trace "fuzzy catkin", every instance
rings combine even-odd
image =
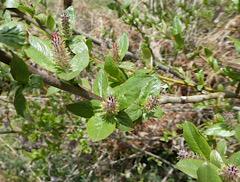
[[[72,33],[70,25],[70,19],[68,14],[66,13],[68,12],[64,12],[61,16],[61,17],[62,33],[65,39],[69,39],[72,35]]]
[[[58,65],[59,65],[61,69],[65,70],[69,68],[69,64],[70,56],[68,51],[65,45],[65,43],[61,38],[58,32],[54,32],[51,37],[53,46],[54,46],[54,53],[55,51],[54,55]]]

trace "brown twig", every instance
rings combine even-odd
[[[80,86],[73,85],[67,82],[61,80],[54,76],[49,74],[47,71],[39,69],[30,64],[28,64],[28,68],[31,73],[39,75],[47,85],[51,85],[52,86],[60,89],[71,93],[82,97],[86,99],[93,99],[102,100],[102,98],[89,91],[88,91],[84,88]],[[12,61],[12,56],[8,54],[1,50],[0,51],[0,55],[1,59],[0,61],[8,65],[10,65],[11,59]]]
[[[19,131],[11,130],[9,131],[0,131],[0,135],[7,134],[18,134],[22,132]]]
[[[158,104],[163,104],[172,103],[176,104],[177,103],[183,104],[188,103],[195,103],[209,100],[213,99],[226,98],[235,98],[240,99],[240,96],[236,95],[235,93],[227,92],[226,93],[222,92],[218,92],[216,93],[212,93],[204,95],[185,96],[166,96],[162,97],[158,100]]]

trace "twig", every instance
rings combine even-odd
[[[133,159],[139,157],[139,155],[143,152],[139,152],[135,153],[126,157],[122,158],[119,159],[115,161],[111,161],[110,164],[110,165],[114,165],[124,161],[126,160]]]
[[[0,131],[0,135],[7,134],[18,134],[22,132],[20,131],[11,130],[9,131]]]
[[[166,82],[169,83],[173,83],[181,85],[185,85],[187,86],[196,88],[198,86],[192,83],[188,83],[184,81],[180,80],[178,80],[167,77],[160,75],[157,76],[161,79],[161,80]],[[214,90],[212,88],[208,87],[204,87],[204,91],[205,90],[209,92],[213,92]]]
[[[76,86],[69,83],[61,80],[54,76],[49,74],[47,71],[38,69],[32,65],[28,64],[28,68],[31,73],[34,74],[41,76],[41,77],[45,83],[52,86],[60,89],[71,93],[82,97],[86,99],[93,99],[102,100],[102,98],[89,91],[88,91],[84,88],[80,86]],[[11,59],[12,61],[12,56],[9,56],[11,55],[5,53],[4,51],[0,50],[0,55],[1,59],[0,61],[8,65],[10,65]]]
[[[171,174],[172,174],[174,170],[172,169],[170,169],[166,176],[165,176],[161,182],[167,182],[167,180]]]
[[[172,68],[164,65],[163,64],[159,64],[155,66],[155,69],[158,70],[158,69],[171,74],[175,76],[176,77],[181,78],[179,79],[184,79],[183,76]]]
[[[166,164],[175,169],[175,166],[173,164],[159,156],[152,153],[136,146],[133,144],[131,144],[131,147],[139,151],[140,151],[145,154],[152,157],[157,159],[161,161]]]
[[[226,98],[233,98],[240,99],[240,97],[237,95],[233,93],[229,92],[227,93],[220,92],[216,93],[211,93],[206,95],[202,95],[186,96],[168,96],[160,97],[159,101],[158,99],[158,104],[176,103],[184,104],[187,103],[195,103],[209,100],[213,99]]]

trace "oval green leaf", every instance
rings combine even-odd
[[[90,100],[85,100],[87,101],[81,101],[76,103],[70,104],[66,106],[67,110],[71,112],[76,115],[86,118],[90,118],[94,115],[97,110],[101,108],[101,104],[100,101],[94,100],[88,101]]]
[[[106,73],[102,70],[101,69],[96,77],[96,80],[94,81],[93,88],[94,93],[100,96],[101,97],[105,98],[107,95],[108,83],[108,79]]]
[[[176,165],[177,169],[178,169],[184,173],[190,176],[191,177],[196,179],[197,177],[197,171],[200,166],[203,166],[201,165],[205,162],[203,160],[195,159],[182,159],[184,160],[180,160]]]
[[[119,52],[120,60],[122,60],[126,54],[128,50],[129,46],[128,34],[127,33],[123,33],[119,40],[118,44]]]
[[[109,121],[105,119],[98,115],[96,115],[89,119],[89,120],[87,124],[87,132],[90,138],[94,141],[98,141],[102,140],[106,138],[115,131],[116,127],[116,123],[112,121]]]
[[[192,150],[193,151],[197,153],[203,157],[207,159],[209,159],[210,155],[211,149],[205,138],[199,131],[193,123],[189,122],[185,122],[183,126],[183,135],[188,145]]]
[[[27,66],[24,61],[15,55],[14,55],[12,60],[10,64],[11,72],[12,75],[15,80],[17,81],[25,84],[28,83],[29,78],[30,74],[30,73]]]
[[[222,182],[222,181],[218,173],[218,168],[217,168],[213,165],[209,163],[205,163],[197,170],[197,174],[198,182]]]

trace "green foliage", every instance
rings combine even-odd
[[[106,41],[92,40],[90,36],[78,35],[77,24],[80,17],[80,22],[91,14],[99,16],[92,7],[85,12],[76,12],[72,5],[63,12],[67,14],[66,22],[71,32],[68,36],[64,36],[62,23],[55,11],[55,1],[36,0],[30,1],[5,0],[0,9],[0,37],[1,61],[10,65],[10,70],[0,63],[0,92],[1,96],[0,101],[0,115],[0,133],[10,133],[16,136],[0,137],[0,168],[18,176],[15,181],[106,181],[110,179],[117,181],[183,181],[217,182],[225,181],[229,171],[240,170],[240,155],[238,149],[240,137],[239,117],[225,119],[219,115],[226,111],[239,110],[237,103],[239,89],[236,85],[240,80],[238,63],[224,67],[220,51],[214,48],[205,36],[212,30],[218,30],[218,17],[224,26],[227,18],[239,12],[239,1],[205,1],[194,3],[187,1],[139,1],[135,0],[111,1],[108,7],[116,12],[123,22],[129,25],[122,30],[107,28],[103,21],[100,32],[101,38]],[[191,118],[199,121],[181,123],[186,114],[179,105],[171,111],[168,107],[187,102],[198,115]],[[182,138],[179,126],[183,127],[183,137],[189,151],[177,159],[175,150],[185,146],[177,145]],[[229,55],[234,55],[240,51],[240,41],[234,37],[230,33],[226,38],[231,40],[235,47]],[[211,109],[212,116],[205,119],[205,110]],[[225,93],[227,98],[216,98],[211,96]],[[7,171],[2,163],[9,164]],[[15,107],[16,113],[12,112],[11,105]],[[95,25],[81,28],[87,30]],[[104,16],[109,13],[104,7]],[[206,44],[200,41],[204,36]],[[79,8],[85,7],[85,1]],[[163,118],[165,112],[170,114]],[[6,157],[12,158],[9,163]],[[96,46],[102,45],[100,50]],[[72,95],[79,90],[79,94]],[[53,11],[49,6],[54,6]],[[12,60],[8,61],[9,56]]]
[[[88,118],[92,117],[97,110],[101,109],[101,105],[99,101],[95,100],[90,100],[92,101],[83,101],[72,104],[70,104],[66,106],[68,110],[76,115],[86,118]]]
[[[119,52],[120,60],[122,60],[127,52],[129,47],[129,45],[128,34],[124,33],[120,38],[118,44]]]
[[[54,20],[53,16],[49,15],[47,18],[46,23],[46,25],[52,32],[55,28],[55,18]]]
[[[197,178],[197,170],[202,166],[204,162],[203,160],[195,159],[184,159],[180,161],[179,161],[176,166],[178,169],[195,179]]]
[[[193,151],[197,153],[203,157],[207,159],[209,159],[210,155],[211,149],[205,138],[192,123],[188,122],[186,122],[183,126],[183,134],[186,141],[189,146]]]
[[[217,169],[214,165],[207,163],[205,164],[204,164],[200,167],[199,168],[197,171],[198,179],[199,182],[222,182],[222,181],[218,173]]]
[[[106,73],[101,69],[98,73],[98,74],[94,83],[93,86],[94,93],[104,98],[106,98],[107,94],[108,84],[108,79]]]
[[[233,164],[237,166],[240,166],[240,152],[237,152],[233,154],[229,157],[228,162],[229,164]]]
[[[235,167],[239,166],[239,152],[235,153],[226,159],[225,160],[227,147],[226,145],[226,141],[222,140],[217,143],[216,150],[210,148],[206,141],[202,135],[192,123],[186,122],[183,127],[184,137],[191,150],[199,154],[202,159],[183,159],[178,162],[176,166],[180,170],[190,176],[197,179],[199,181],[206,181],[213,182],[218,181],[220,182],[223,181],[229,177],[226,176],[231,169],[231,165],[235,165]],[[201,148],[197,147],[201,145]],[[192,136],[192,138],[188,137]]]
[[[218,151],[214,150],[212,150],[210,154],[210,162],[219,168],[221,168],[221,167],[223,163],[223,161],[220,154],[219,155]]]
[[[106,118],[99,115],[96,115],[94,116],[88,120],[87,127],[87,132],[90,138],[94,141],[98,141],[106,138],[115,130],[116,126],[116,121],[115,123],[114,119],[106,117]]]
[[[23,92],[23,89],[24,88],[20,87],[16,90],[14,100],[14,104],[17,114],[21,115],[19,116],[25,117],[26,107],[26,100],[22,92]]]
[[[119,68],[117,64],[116,64],[111,56],[107,56],[105,59],[104,69],[106,72],[106,73],[110,74],[108,75],[112,77],[110,78],[113,78],[115,82],[119,82],[121,83],[125,81],[126,80],[126,76],[123,71]]]
[[[152,61],[153,61],[151,50],[148,45],[147,43],[142,43],[141,46],[141,54],[143,61],[147,68],[152,68]]]
[[[10,64],[11,69],[11,73],[14,79],[19,82],[23,84],[26,84],[27,83],[29,79],[30,73],[27,66],[24,61],[15,55],[14,56]]]
[[[8,22],[10,23],[2,24],[0,27],[0,42],[14,48],[20,48],[24,45],[25,41],[25,32],[23,28],[23,25],[19,23],[15,22]]]
[[[89,53],[88,48],[85,42],[80,40],[81,41],[73,41],[73,44],[70,45],[70,47],[72,51],[75,55],[70,62],[71,70],[71,74],[70,72],[71,77],[66,80],[69,80],[77,76],[88,66],[89,62]]]
[[[45,69],[54,72],[56,72],[56,65],[53,58],[53,54],[50,46],[49,41],[44,41],[39,38],[34,36],[30,36],[29,39],[30,47],[26,49],[25,48],[25,53],[26,53],[28,57],[30,57],[32,61],[33,61],[40,66]]]

